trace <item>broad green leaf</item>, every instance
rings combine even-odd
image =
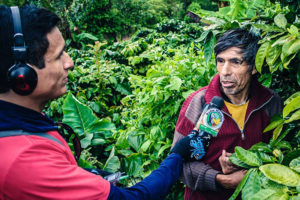
[[[270,70],[270,72],[273,72],[273,66],[275,63],[275,62],[280,55],[281,51],[281,48],[279,46],[275,46],[275,47],[269,49],[268,54],[267,58],[266,56],[266,61],[269,66]]]
[[[246,14],[245,13],[247,9],[247,5],[245,1],[241,0],[237,0],[233,1],[230,5],[230,9],[231,9],[229,13],[227,14],[232,17],[230,18],[232,19],[237,19],[242,17],[246,17]]]
[[[269,154],[261,152],[258,151],[257,153],[259,157],[262,161],[264,163],[272,163],[276,161],[276,157],[275,159],[274,157],[269,155]]]
[[[63,122],[67,124],[73,128],[75,132],[76,133],[80,136],[82,136],[87,133],[93,133],[97,132],[102,131],[108,127],[111,127],[107,129],[109,129],[114,126],[112,124],[104,120],[103,121],[99,121],[99,120],[89,107],[88,107],[80,102],[70,93],[69,93],[64,101],[63,107],[63,111],[64,115]]]
[[[256,68],[259,73],[261,73],[262,69],[262,66],[265,58],[267,54],[270,47],[270,43],[268,42],[266,42],[262,44],[259,49],[256,56],[255,62]]]
[[[176,77],[172,76],[170,81],[170,85],[166,86],[166,88],[169,88],[171,90],[179,91],[182,84],[182,80],[178,77],[174,76]]]
[[[269,198],[267,197],[269,197],[275,193],[276,193],[276,190],[268,189],[262,189],[260,190],[255,194],[248,199],[251,200],[265,200]]]
[[[268,197],[268,200],[289,200],[289,196],[286,192],[285,194],[285,191],[279,191],[281,192],[277,192]]]
[[[229,158],[230,162],[239,167],[241,167],[247,169],[251,168],[252,167],[248,165],[243,162],[238,158],[237,159],[236,153],[233,153]]]
[[[299,157],[292,160],[289,165],[291,169],[295,170],[296,172],[300,173],[300,155]]]
[[[138,152],[142,142],[142,136],[137,134],[130,134],[127,139],[128,142],[133,149]]]
[[[285,43],[284,43],[282,47],[281,60],[284,61],[284,57],[285,58],[289,55],[291,54],[289,50],[294,42],[295,40],[293,39],[289,41]]]
[[[242,190],[242,199],[248,199],[260,190],[261,184],[260,177],[257,171],[258,170],[253,170],[249,175],[249,176]]]
[[[284,123],[284,119],[280,119],[282,118],[279,119],[275,121],[274,121],[265,128],[263,132],[264,132],[264,133],[274,129],[275,128],[283,124]]]
[[[285,28],[287,24],[287,20],[283,14],[279,13],[276,17],[275,15],[274,21],[277,26],[281,28],[285,29]]]
[[[284,185],[294,187],[299,186],[300,182],[300,175],[295,172],[291,169],[290,168],[280,164],[267,164],[265,165],[259,167],[259,168],[262,173],[268,178],[271,180]]]
[[[91,145],[92,137],[93,139],[93,134],[91,134],[87,133],[84,138],[80,140],[81,146],[83,149],[84,149]]]
[[[236,148],[235,146],[235,152],[237,156],[241,161],[250,166],[259,166],[263,163],[261,161],[255,153],[251,152],[246,150],[241,147],[237,146]]]
[[[120,162],[118,157],[116,156],[115,155],[115,148],[113,147],[109,156],[109,157],[106,162],[103,168],[103,170],[110,172],[116,172],[120,167]]]
[[[300,96],[297,96],[297,97],[293,99],[284,107],[283,112],[283,118],[284,118],[291,113],[291,112],[296,110],[300,108]]]
[[[202,33],[199,39],[196,40],[196,42],[200,42],[204,40],[204,38],[205,40],[207,36],[210,32],[210,30],[207,30],[203,32]]]
[[[229,199],[230,200],[235,200],[243,188],[250,174],[254,169],[255,168],[250,168],[252,169],[249,169],[241,181],[232,195]]]
[[[148,141],[144,142],[140,149],[142,153],[143,152],[146,152],[151,144],[151,141],[150,140],[146,140]]]
[[[281,37],[274,42],[271,47],[273,48],[274,47],[278,45],[281,46],[287,42],[291,40],[291,39],[290,35],[285,35]]]
[[[266,24],[253,24],[253,26],[259,29],[260,29],[265,32],[269,32],[271,31],[278,32],[282,32],[285,31],[277,26],[274,26]]]
[[[107,142],[105,140],[100,138],[95,138],[97,139],[93,139],[91,143],[93,145],[91,146],[96,146],[105,144]]]
[[[289,123],[293,121],[298,120],[300,119],[300,109],[298,110],[294,113],[293,113],[289,119],[284,122],[285,123]]]
[[[297,39],[293,41],[288,50],[288,55],[296,53],[300,50],[300,39]]]
[[[291,25],[290,28],[287,28],[288,32],[293,35],[293,36],[298,37],[300,36],[299,31],[297,27],[293,25]]]
[[[216,39],[213,33],[211,31],[206,38],[204,45],[204,55],[206,63],[208,63],[211,58],[213,51],[213,49],[215,45]]]
[[[276,140],[280,134],[283,128],[283,124],[282,124],[278,126],[277,126],[273,132],[273,138],[272,136],[273,140]]]
[[[167,144],[163,146],[159,149],[157,156],[158,158],[165,150],[170,148],[172,144]]]
[[[272,150],[270,146],[271,145],[261,142],[258,143],[253,145],[249,150],[254,151],[259,151],[265,153],[272,153]]]
[[[299,96],[300,96],[300,91],[298,92],[297,92],[292,95],[286,100],[284,101],[284,105],[286,105],[290,103],[293,99]]]

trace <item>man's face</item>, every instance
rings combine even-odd
[[[38,75],[38,82],[37,86],[32,95],[38,100],[42,102],[48,101],[50,99],[56,98],[64,94],[67,89],[66,85],[68,80],[68,70],[74,66],[73,61],[69,56],[64,50],[65,42],[61,34],[61,33],[56,26],[51,32],[47,34],[47,38],[49,42],[49,46],[44,56],[45,67],[43,69],[39,69],[35,68]]]
[[[220,81],[222,90],[229,99],[240,97],[242,98],[247,96],[250,84],[251,76],[256,73],[255,67],[250,73],[249,69],[250,65],[243,61],[242,54],[240,53],[241,49],[236,47],[232,47],[222,52],[216,57],[217,67],[218,72],[220,76]],[[239,100],[244,100],[243,98]]]

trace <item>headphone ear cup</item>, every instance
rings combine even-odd
[[[36,71],[31,67],[25,64],[21,63],[17,64],[16,64],[9,69],[8,72],[8,81],[12,90],[16,93],[23,96],[28,95],[33,92],[37,84],[38,79]]]

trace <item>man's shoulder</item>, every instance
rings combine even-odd
[[[188,102],[190,102],[194,99],[204,99],[205,94],[207,90],[208,86],[205,86],[191,93],[185,101]]]

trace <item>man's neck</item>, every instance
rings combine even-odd
[[[21,96],[14,93],[10,91],[10,92],[5,93],[1,93],[0,96],[0,100],[6,101],[20,106],[25,107],[29,109],[31,109],[35,111],[40,112],[42,111],[45,105],[46,104],[38,103],[37,104],[37,100],[32,98],[29,96]]]

